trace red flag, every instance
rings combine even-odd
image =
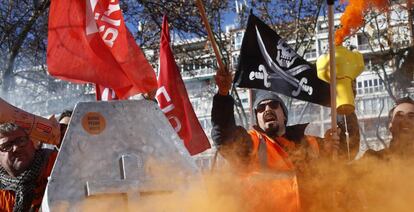
[[[139,93],[147,93],[157,88],[155,72],[144,56],[125,24],[119,4],[119,0],[55,0],[51,2],[49,21],[47,57],[48,70],[50,74],[56,77],[73,82],[81,83],[90,82],[113,89],[119,98],[125,99],[132,95]]]
[[[194,112],[188,97],[186,89],[176,64],[174,58],[170,45],[170,38],[168,25],[166,16],[164,16],[162,28],[160,51],[160,71],[158,79],[158,88],[156,96],[160,107],[164,113],[165,113],[171,124],[180,137],[184,142],[184,144],[191,155],[194,155],[204,151],[210,147],[210,144]]]
[[[104,101],[117,100],[119,99],[116,95],[115,91],[113,89],[104,87],[99,85],[95,84],[96,96],[96,100],[99,101]]]

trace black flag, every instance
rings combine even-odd
[[[317,76],[316,67],[301,57],[273,30],[253,14],[250,14],[248,21],[247,28],[242,43],[239,64],[234,80],[235,85],[239,87],[263,89],[276,92],[298,99],[326,106],[330,106],[330,91],[329,84],[321,80]]]

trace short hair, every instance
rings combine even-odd
[[[15,123],[7,122],[8,123],[4,123],[0,124],[0,134],[9,134],[13,132],[15,132],[19,130],[22,130],[27,135],[25,130],[16,124]]]
[[[408,96],[401,98],[396,100],[395,102],[395,106],[389,111],[388,118],[389,124],[392,120],[392,116],[395,109],[395,108],[401,104],[406,103],[413,104],[414,106],[414,100],[412,99]]]
[[[61,114],[58,121],[61,121],[63,118],[68,117],[70,118],[72,115],[73,111],[71,110],[64,110]]]

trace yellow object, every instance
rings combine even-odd
[[[337,110],[338,114],[349,114],[353,112],[355,108],[355,101],[354,94],[352,88],[352,82],[364,69],[364,62],[363,57],[361,53],[355,51],[351,51],[346,48],[342,46],[336,46],[335,50],[336,74],[337,83],[336,87],[337,97],[336,95]],[[330,75],[329,58],[329,54],[324,54],[319,57],[316,63],[317,67],[317,74],[320,79],[330,83]]]
[[[16,124],[25,129],[29,136],[32,141],[36,144],[39,142],[43,143],[47,143],[57,145],[60,143],[60,131],[59,124],[54,116],[49,119],[44,118],[27,112],[11,105],[7,102],[0,98],[0,123],[12,122]]]

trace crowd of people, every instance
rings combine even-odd
[[[340,119],[338,124],[340,136],[336,136],[329,131],[325,134],[325,138],[305,135],[306,124],[287,126],[288,118],[288,110],[282,99],[274,93],[266,91],[258,91],[253,106],[255,124],[250,130],[236,125],[234,114],[234,100],[229,93],[232,86],[232,75],[223,71],[218,72],[215,79],[218,86],[218,93],[213,97],[212,120],[212,138],[218,148],[219,153],[226,159],[240,178],[244,192],[240,193],[241,198],[246,198],[244,202],[246,211],[305,211],[313,206],[309,196],[315,197],[315,180],[323,181],[318,164],[329,164],[334,167],[338,164],[331,157],[336,154],[346,157],[355,156],[360,140],[358,127],[352,129],[352,123],[347,129],[351,142],[345,145],[344,136],[344,123]],[[15,123],[1,123],[0,131],[0,211],[35,211],[39,209],[46,185],[57,154],[57,149],[48,145],[34,145],[26,131]],[[389,127],[392,137],[390,147],[378,152],[368,151],[365,157],[374,157],[385,162],[395,155],[406,157],[410,156],[414,150],[414,102],[409,96],[396,101],[396,105],[389,112]],[[71,117],[71,111],[65,111],[59,119],[62,140]],[[347,121],[355,124],[358,120],[354,113],[347,116]],[[326,194],[324,198],[335,198],[337,206],[341,204],[340,199]],[[347,201],[355,197],[348,194]]]
[[[312,209],[313,205],[317,204],[319,209],[342,211],[349,211],[349,203],[353,204],[352,208],[362,210],[367,207],[360,190],[344,188],[348,186],[352,188],[353,184],[345,185],[334,185],[335,175],[339,176],[341,172],[345,172],[343,181],[351,181],[364,173],[358,173],[359,168],[354,168],[348,163],[341,164],[333,159],[335,155],[340,158],[349,158],[354,156],[358,150],[360,137],[358,126],[351,123],[357,123],[357,116],[353,113],[347,116],[348,123],[345,137],[344,120],[339,120],[338,129],[340,136],[335,136],[330,129],[325,134],[325,138],[320,138],[304,135],[305,124],[287,126],[288,112],[284,103],[276,94],[266,91],[259,91],[253,105],[255,124],[249,131],[240,126],[236,126],[234,114],[234,99],[229,94],[233,77],[228,72],[220,71],[216,74],[216,81],[219,91],[213,98],[212,119],[213,128],[212,137],[222,156],[232,163],[233,167],[239,172],[249,194],[245,199],[250,211],[307,211]],[[374,157],[379,159],[392,157],[392,155],[407,157],[412,155],[414,143],[414,102],[409,96],[396,101],[396,105],[389,111],[389,127],[392,137],[390,147],[378,152],[368,151],[364,158]],[[320,194],[325,192],[327,187],[332,188],[331,194]],[[262,199],[254,199],[257,195]],[[321,199],[327,204],[320,203]],[[348,142],[344,141],[348,136]],[[335,172],[334,174],[323,172]],[[259,184],[257,179],[261,179]]]

